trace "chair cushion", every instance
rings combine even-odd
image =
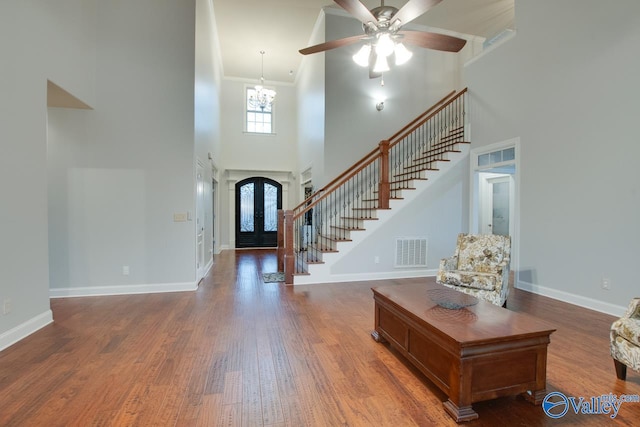
[[[625,339],[636,346],[640,347],[640,320],[633,318],[621,318],[613,323],[611,329],[619,336]]]
[[[496,290],[498,282],[501,280],[501,276],[490,273],[479,273],[456,270],[442,272],[441,278],[442,282],[452,285],[482,290],[492,291]]]
[[[461,271],[471,271],[487,273],[496,273],[499,265],[501,264],[510,250],[510,241],[503,236],[497,235],[463,235],[461,234],[458,239],[457,251],[458,259],[458,264],[457,269]]]

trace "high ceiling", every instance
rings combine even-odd
[[[290,83],[294,82],[303,57],[297,50],[308,46],[311,35],[322,8],[329,7],[341,8],[329,0],[213,0],[215,18],[220,41],[224,77],[257,80],[260,76],[260,51],[265,51],[264,60],[264,76],[267,81]],[[411,23],[484,37],[490,39],[505,29],[514,27],[514,0],[445,0]],[[407,0],[386,0],[385,5],[401,8]],[[371,9],[380,5],[379,0],[362,0],[363,4]]]

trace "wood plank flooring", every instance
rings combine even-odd
[[[215,266],[196,292],[59,299],[51,300],[55,322],[0,353],[0,426],[433,426],[456,426],[443,409],[444,394],[386,345],[376,343],[369,335],[373,325],[373,300],[370,288],[383,283],[422,282],[433,278],[287,287],[280,283],[263,283],[262,273],[276,271],[275,251],[226,251],[216,258]],[[558,329],[551,337],[547,369],[548,392],[559,391],[569,396],[589,398],[606,394],[640,394],[640,374],[629,369],[626,383],[617,379],[608,350],[608,331],[613,317],[514,289],[509,300],[509,309],[533,314],[554,323]],[[617,417],[569,413],[559,420],[550,419],[541,409],[516,396],[473,404],[480,417],[467,426],[640,425],[640,403],[623,403]]]

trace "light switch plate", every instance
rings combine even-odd
[[[187,213],[174,213],[173,218],[174,222],[186,222],[187,220]]]

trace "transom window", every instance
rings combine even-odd
[[[513,161],[515,160],[515,148],[511,147],[506,149],[494,151],[489,153],[478,155],[478,166],[486,166],[488,165],[506,162]]]
[[[269,134],[273,133],[273,110],[272,105],[266,104],[262,109],[256,102],[252,102],[257,98],[257,92],[255,87],[246,87],[246,94],[245,102],[246,108],[246,131],[252,133],[260,133]]]

